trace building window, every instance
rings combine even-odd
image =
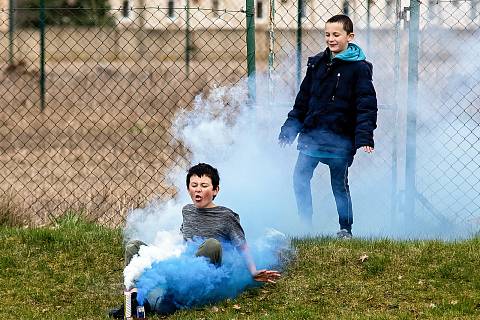
[[[219,16],[219,1],[217,0],[212,0],[212,9],[214,16]]]
[[[478,15],[478,7],[479,1],[477,0],[471,2],[470,15],[471,20],[474,21]]]
[[[387,19],[390,19],[392,17],[393,11],[393,0],[387,0],[386,3],[386,15]]]
[[[306,1],[304,0],[299,0],[298,3],[300,14],[300,18],[302,18],[306,17]]]
[[[129,2],[128,0],[124,0],[122,6],[122,15],[125,19],[126,18],[129,16],[130,7],[129,9]]]
[[[438,4],[437,0],[429,0],[428,3],[428,17],[432,22],[436,17],[437,19],[438,13],[437,15]]]
[[[259,19],[263,18],[264,12],[263,5],[263,1],[257,1],[257,15],[256,15]]]
[[[168,16],[169,18],[173,18],[175,17],[174,6],[174,1],[172,0],[168,0]]]
[[[343,2],[343,9],[342,7],[343,14],[348,16],[349,14],[349,2],[350,1],[346,0],[344,1]]]

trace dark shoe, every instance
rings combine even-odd
[[[112,309],[111,309],[108,314],[110,318],[111,317],[115,319],[123,319],[124,317],[124,307],[123,303],[120,307]]]
[[[352,237],[352,233],[349,231],[345,229],[341,229],[338,233],[337,231],[337,238],[340,239],[351,239]]]

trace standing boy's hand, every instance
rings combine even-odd
[[[288,145],[292,144],[295,137],[293,137],[293,139],[288,135],[283,132],[282,131],[279,135],[278,140],[279,145],[283,148],[284,147],[287,145]]]
[[[279,138],[278,144],[279,142],[280,147],[284,148],[285,146],[291,144],[289,143],[288,142],[288,141],[280,139]]]
[[[362,147],[364,151],[364,152],[368,153],[372,153],[374,150],[374,148],[369,146],[364,146]]]

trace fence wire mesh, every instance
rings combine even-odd
[[[0,15],[0,57],[2,64],[0,81],[0,188],[7,202],[16,200],[35,224],[48,223],[68,210],[83,210],[96,221],[113,226],[121,225],[128,209],[140,206],[155,196],[170,198],[176,191],[165,178],[174,166],[187,167],[188,152],[171,132],[172,122],[177,108],[190,108],[195,96],[213,86],[237,82],[247,74],[246,22],[244,10],[221,10],[170,6],[166,8],[155,7],[104,9],[46,9],[45,38],[40,37],[39,9],[1,10]],[[266,2],[258,0],[255,7],[257,70],[266,70],[269,61],[274,71],[270,95],[294,97],[305,72],[307,57],[324,50],[323,30],[325,21],[334,14],[346,13],[353,19],[357,42],[374,65],[374,82],[379,103],[379,115],[375,157],[359,154],[351,171],[351,184],[354,199],[376,195],[375,202],[354,202],[356,212],[369,212],[388,225],[395,225],[407,216],[405,212],[405,162],[410,155],[406,149],[406,115],[409,54],[410,3],[398,0],[354,1],[283,0]],[[422,224],[438,225],[438,230],[464,228],[478,230],[480,222],[479,125],[479,47],[477,43],[480,21],[478,0],[464,1],[429,1],[420,3],[418,98],[416,132],[416,183],[415,214]],[[316,174],[322,181],[316,202],[333,204],[325,170]],[[277,104],[278,112],[286,114],[292,103]],[[375,177],[362,170],[364,166],[375,169]],[[42,76],[45,76],[45,97],[41,93]],[[368,228],[369,221],[359,219],[360,227]],[[39,67],[42,57],[45,61],[44,74]],[[266,8],[273,14],[270,26]],[[40,112],[41,99],[45,101],[45,110]],[[269,46],[274,58],[267,55]]]
[[[170,198],[176,191],[167,180],[168,172],[176,166],[188,167],[188,152],[171,132],[175,111],[190,108],[195,95],[215,85],[234,83],[246,75],[245,13],[238,11],[221,11],[187,8],[135,8],[95,11],[91,14],[80,14],[78,10],[46,8],[44,40],[39,31],[39,9],[15,9],[10,17],[3,10],[0,28],[3,32],[0,49],[2,67],[0,73],[0,187],[5,203],[16,202],[25,221],[36,225],[48,224],[67,211],[82,212],[93,220],[110,226],[120,226],[129,208],[141,206],[154,197]],[[44,80],[45,94],[42,99],[42,76]],[[41,66],[42,54],[45,62],[43,74]],[[44,98],[45,110],[40,110]]]
[[[349,15],[354,23],[355,43],[359,44],[365,52],[368,60],[374,64],[374,82],[379,104],[379,126],[375,134],[382,139],[376,139],[375,156],[366,156],[359,151],[350,172],[350,184],[355,212],[367,212],[370,217],[381,222],[383,226],[389,225],[396,218],[393,213],[398,205],[396,201],[396,163],[394,159],[396,126],[397,107],[395,98],[399,59],[396,28],[395,2],[371,2],[347,1],[343,2],[325,1],[290,2],[285,6],[280,2],[276,2],[275,13],[275,70],[284,70],[284,76],[277,79],[278,87],[287,87],[293,93],[298,90],[299,82],[305,74],[307,58],[316,54],[325,49],[324,31],[325,21],[333,15],[344,13]],[[316,173],[312,187],[315,191],[314,205],[323,207],[316,210],[315,215],[329,215],[335,211],[333,198],[331,194],[328,169],[319,166]],[[355,229],[368,229],[368,219],[358,218]],[[372,198],[375,193],[375,201],[371,202],[355,200]],[[296,23],[301,16],[301,31]],[[285,114],[291,106],[286,106]],[[374,175],[365,174],[374,171]],[[321,221],[333,220],[326,218]],[[298,55],[299,49],[302,55]]]
[[[479,152],[479,60],[480,48],[477,43],[480,18],[478,14],[479,1],[438,1],[420,2],[421,23],[419,33],[420,45],[418,65],[418,96],[416,138],[416,187],[415,208],[416,230],[411,230],[413,235],[428,229],[429,234],[436,230],[439,235],[447,230],[457,235],[479,230],[480,213]],[[274,2],[275,40],[274,44],[275,60],[273,66],[275,70],[287,70],[282,77],[276,79],[280,87],[286,87],[294,94],[305,73],[307,57],[324,50],[325,46],[323,31],[325,20],[336,14],[348,14],[354,22],[355,40],[365,51],[367,58],[374,66],[374,82],[379,103],[379,114],[375,156],[370,158],[358,153],[351,171],[351,184],[355,211],[364,212],[378,221],[384,221],[386,226],[394,226],[414,216],[405,212],[405,189],[413,187],[405,183],[406,158],[412,156],[406,148],[406,127],[407,91],[410,41],[408,34],[410,23],[410,3],[403,1],[329,1],[301,0]],[[321,196],[317,203],[329,203],[331,197],[328,181],[328,169],[317,173],[320,187],[316,194]],[[362,167],[374,168],[375,175],[365,175]],[[354,199],[375,199],[368,203]],[[369,221],[358,222],[368,228]],[[329,211],[335,211],[332,203]],[[390,234],[396,230],[385,230]]]
[[[480,22],[479,11],[479,1],[469,1],[431,1],[421,5],[420,16],[419,83],[419,94],[417,130],[417,210],[429,212],[429,217],[440,224],[449,226],[453,224],[478,231],[480,222],[480,142],[480,109],[480,47],[478,43]]]

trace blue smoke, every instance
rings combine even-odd
[[[260,286],[261,284],[253,280],[248,270],[242,254],[229,243],[222,243],[223,253],[221,267],[216,267],[203,257],[196,257],[195,254],[202,241],[198,239],[187,244],[187,248],[180,256],[171,258],[153,263],[150,269],[145,270],[136,282],[138,292],[137,297],[139,304],[143,304],[147,301],[154,312],[161,313],[169,313],[178,309],[184,309],[214,303],[229,298],[234,298],[248,287]],[[291,256],[292,252],[288,241],[284,235],[278,232],[271,231],[266,235],[254,242],[250,249],[258,269],[277,269],[281,270],[287,261],[284,257]]]

